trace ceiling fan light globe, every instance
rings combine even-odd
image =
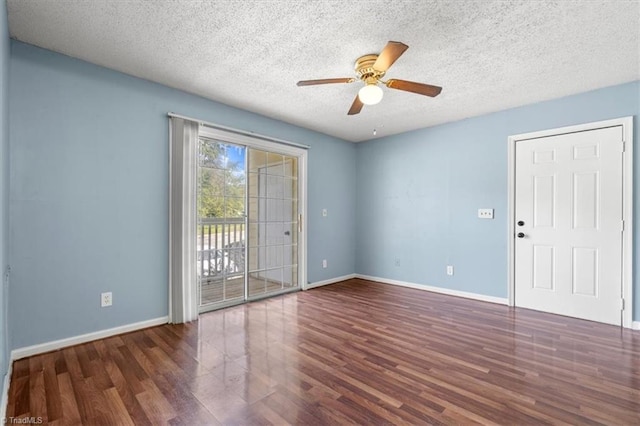
[[[366,105],[374,105],[378,103],[382,100],[383,96],[383,91],[380,87],[375,84],[367,84],[359,90],[358,95],[361,102]]]

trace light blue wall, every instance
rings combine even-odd
[[[10,102],[11,178],[10,197],[12,282],[10,320],[14,325],[12,347],[17,348],[167,315],[168,209],[168,120],[166,114],[170,111],[233,127],[309,145],[308,280],[314,282],[353,273],[355,266],[355,146],[347,142],[224,105],[12,40]],[[113,291],[114,307],[106,309],[99,308],[99,294],[104,291]],[[328,208],[332,214],[324,220],[320,214],[321,208]],[[321,269],[322,258],[329,259],[329,269]]]
[[[3,173],[7,173],[7,127],[10,131],[10,239],[12,269],[9,320],[13,325],[12,349],[163,316],[167,311],[168,134],[166,113],[170,111],[309,145],[308,279],[313,283],[355,272],[506,298],[507,135],[639,114],[640,82],[632,83],[358,144],[353,144],[14,41],[10,55],[9,124],[4,90],[0,107],[0,118],[3,122]],[[496,220],[479,222],[475,214],[478,207],[496,208]],[[114,291],[114,307],[99,309],[99,292]],[[3,90],[7,87],[7,42],[2,52]],[[7,239],[2,237],[0,265],[7,264]],[[445,276],[446,264],[456,265],[454,277]],[[640,306],[640,287],[635,283],[636,306]],[[321,269],[321,259],[328,259],[329,268]],[[329,216],[322,219],[321,208],[328,208]],[[7,204],[4,197],[0,211],[6,212]],[[0,175],[6,188],[6,175]]]
[[[9,72],[9,52],[10,48],[8,31],[6,2],[2,1],[0,5],[0,130],[0,241],[0,351],[0,383],[8,368],[9,339],[10,330],[7,322],[8,313],[8,281],[4,279],[9,261],[9,252],[8,248],[9,236],[9,116],[9,96],[8,92]]]
[[[511,135],[626,116],[635,116],[635,162],[640,165],[637,116],[640,112],[640,81],[617,86],[406,133],[359,144],[357,148],[357,216],[356,273],[499,297],[507,297],[507,137]],[[477,208],[495,208],[495,220],[481,220],[477,218]],[[636,278],[634,286],[636,311],[634,318],[640,320],[640,284]],[[640,212],[637,194],[634,198],[635,224],[639,224]],[[637,173],[634,177],[635,193],[640,194],[640,180]],[[454,276],[446,276],[446,265],[455,265]],[[395,258],[400,259],[400,266],[395,266]],[[635,242],[640,226],[636,226]]]

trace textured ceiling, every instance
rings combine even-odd
[[[636,1],[355,1],[264,1],[34,0],[8,0],[9,28],[13,38],[270,117],[352,141],[372,140],[374,127],[380,137],[553,98],[640,79],[640,3]],[[353,76],[353,63],[360,55],[379,52],[389,40],[402,41],[410,47],[388,72],[386,78],[398,78],[443,86],[443,93],[435,99],[385,88],[385,96],[380,104],[364,108],[358,116],[346,116],[361,83],[297,87],[297,80]]]

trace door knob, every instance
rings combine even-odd
[[[525,234],[521,232],[517,234],[517,237],[520,238],[524,238],[525,236]]]
[[[524,221],[518,221],[517,224],[519,226],[524,226],[525,222],[524,224]]]

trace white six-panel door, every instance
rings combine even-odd
[[[517,306],[612,324],[621,324],[622,278],[623,175],[622,159],[623,145],[622,126],[606,128],[518,141],[515,145],[515,302]]]

